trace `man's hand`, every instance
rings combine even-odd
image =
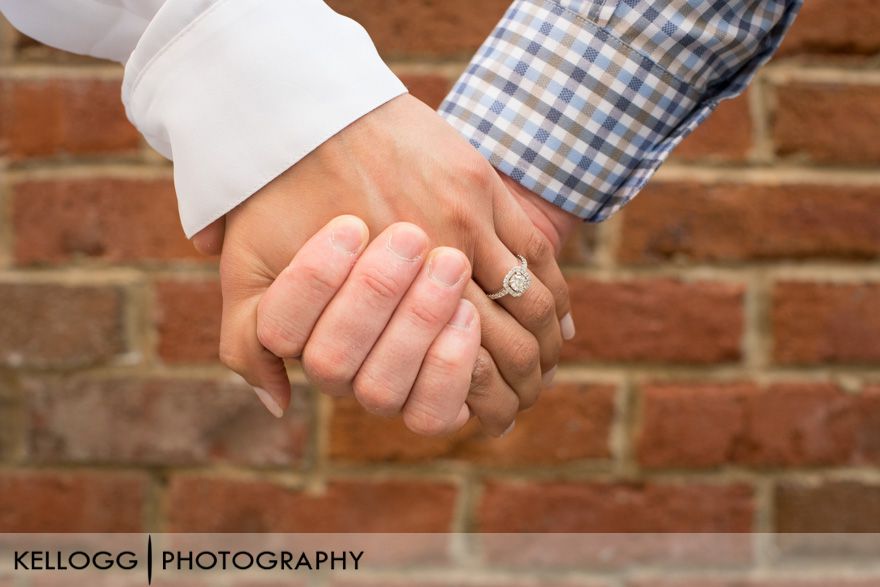
[[[555,369],[561,344],[560,320],[569,314],[567,287],[556,263],[553,243],[538,229],[489,164],[432,110],[406,95],[369,114],[327,142],[227,216],[221,269],[224,303],[221,358],[255,386],[268,392],[283,409],[290,398],[282,363],[266,351],[256,332],[258,301],[306,241],[333,217],[349,213],[364,219],[372,235],[404,220],[424,229],[429,247],[448,246],[464,252],[474,268],[473,281],[466,284],[464,296],[476,307],[482,322],[482,346],[476,362],[468,404],[490,433],[500,434],[510,426],[518,410],[534,404],[542,383],[542,375]],[[373,397],[387,395],[353,384],[382,331],[355,338],[337,337],[324,341],[322,354],[302,356],[306,374],[320,389],[353,393],[374,412],[388,414],[399,408],[390,398],[384,405]],[[516,253],[526,256],[535,279],[525,296],[490,302],[484,292],[498,290],[505,274],[518,263]],[[372,296],[389,295],[391,288],[377,272],[361,280],[357,289]],[[354,324],[365,317],[350,310],[345,319]],[[317,357],[346,358],[333,362],[333,371]],[[281,347],[276,355],[293,359]]]
[[[470,277],[470,265],[461,251],[443,247],[427,252],[427,235],[418,227],[405,223],[392,224],[367,247],[367,227],[354,216],[343,216],[332,221],[301,248],[292,262],[275,280],[259,302],[257,332],[260,342],[278,356],[302,356],[319,378],[334,382],[339,371],[357,371],[352,385],[359,398],[370,411],[393,415],[401,411],[405,424],[417,434],[432,435],[453,432],[465,424],[471,416],[466,402],[473,368],[480,345],[479,317],[474,306],[460,297]],[[337,341],[349,341],[356,346],[360,340],[377,340],[361,366],[349,364],[354,358],[346,353],[338,355],[331,350]],[[281,412],[271,396],[262,390],[257,392],[273,414]],[[382,275],[374,290],[360,287]],[[346,393],[346,382],[341,389],[329,385],[324,391]]]

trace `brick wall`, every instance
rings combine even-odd
[[[586,227],[564,253],[579,329],[553,388],[504,441],[489,440],[470,428],[451,440],[413,438],[400,425],[366,416],[350,401],[333,402],[300,385],[289,417],[276,424],[216,359],[219,306],[216,263],[197,257],[178,230],[169,166],[149,150],[125,120],[118,99],[121,68],[49,50],[2,27],[0,88],[0,529],[11,530],[128,530],[649,531],[880,530],[880,172],[880,8],[874,0],[810,0],[783,51],[744,97],[727,104],[682,147],[646,192],[612,222]],[[508,0],[334,0],[331,4],[361,20],[416,95],[436,106]]]

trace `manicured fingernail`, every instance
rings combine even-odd
[[[266,391],[260,388],[254,387],[254,391],[262,403],[273,416],[277,418],[282,418],[284,414],[283,410],[273,397]]]
[[[454,250],[440,250],[433,255],[429,263],[428,269],[428,273],[431,278],[442,285],[448,287],[454,286],[460,282],[464,276],[467,268],[467,264],[463,254]]]
[[[346,217],[336,221],[331,232],[331,241],[336,248],[346,253],[354,255],[360,252],[366,243],[367,237],[367,233],[366,228],[363,223],[354,218]]]
[[[514,429],[516,424],[515,420],[500,436],[499,438],[503,438],[510,434]]]
[[[453,327],[464,330],[468,329],[472,324],[474,317],[474,309],[471,304],[463,300],[460,301],[455,313],[448,324]]]
[[[414,261],[420,258],[427,244],[425,235],[422,231],[413,226],[404,224],[393,228],[389,234],[387,246],[390,251],[397,256],[406,261]]]
[[[559,366],[555,366],[551,369],[543,374],[542,378],[543,386],[547,387],[551,386],[555,377],[558,367]]]
[[[566,340],[570,340],[574,338],[576,333],[574,321],[571,313],[568,313],[561,319],[560,324],[562,337]]]

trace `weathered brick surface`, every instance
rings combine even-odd
[[[880,533],[880,486],[854,481],[829,481],[821,484],[806,484],[786,483],[779,486],[774,496],[775,528],[778,532],[794,533]]]
[[[233,382],[218,360],[221,300],[215,261],[202,259],[181,234],[172,180],[127,120],[119,99],[120,67],[48,48],[0,24],[0,455],[0,530],[397,531],[748,531],[757,526],[792,532],[876,530],[880,452],[880,292],[877,263],[880,258],[880,86],[873,68],[880,51],[880,4],[873,0],[808,0],[781,53],[747,95],[720,105],[716,113],[677,149],[671,162],[622,215],[581,229],[564,252],[578,334],[564,349],[558,387],[544,392],[537,406],[517,417],[517,428],[503,440],[485,438],[474,424],[452,438],[418,439],[397,422],[370,417],[351,398],[332,402],[295,387],[295,405],[281,422],[269,417],[243,382]],[[784,557],[809,556],[812,577],[794,567],[755,575],[736,569],[756,551],[747,536],[713,560],[671,538],[643,551],[565,550],[543,560],[523,550],[504,560],[482,538],[456,537],[456,548],[476,544],[475,556],[504,563],[500,574],[380,576],[380,583],[546,585],[550,575],[529,576],[533,565],[551,564],[553,577],[568,565],[595,573],[609,565],[649,562],[654,571],[613,577],[614,587],[868,587],[876,576],[823,572],[822,550],[846,553],[849,543],[803,540],[799,533],[777,539]],[[435,108],[511,0],[329,0],[333,7],[360,20],[415,96]],[[691,570],[700,561],[714,566],[704,576]],[[585,582],[580,573],[559,587]],[[180,585],[209,583],[189,576]],[[873,558],[880,544],[861,551]],[[679,579],[675,564],[689,564]]]
[[[119,80],[65,78],[28,80],[3,77],[0,81],[0,108],[4,113],[0,136],[0,150],[14,160],[66,156],[89,156],[115,154],[132,155],[140,144],[139,134],[126,119],[120,99]]]
[[[880,435],[876,428],[880,415],[880,395],[873,391],[854,396],[830,384],[776,384],[762,388],[752,384],[703,384],[683,383],[650,385],[644,389],[642,422],[638,445],[639,460],[645,467],[700,468],[733,464],[755,466],[781,466],[785,467],[856,464],[877,461],[880,456]]]
[[[618,258],[627,264],[654,265],[671,261],[696,263],[762,261],[790,259],[876,259],[880,254],[880,188],[805,184],[772,186],[745,184],[691,182],[687,183],[655,183],[624,212]]]
[[[776,89],[778,105],[773,120],[772,133],[778,155],[825,164],[864,165],[876,165],[880,160],[880,146],[875,139],[880,127],[880,86],[862,85],[793,83]]]
[[[811,55],[860,56],[872,56],[880,51],[880,6],[872,0],[810,0],[805,2],[801,13],[781,49],[783,56],[804,54]]]
[[[535,465],[561,463],[590,459],[606,459],[610,457],[610,433],[614,411],[615,389],[609,386],[583,386],[561,385],[545,392],[537,405],[517,418],[516,428],[504,439],[494,439],[481,433],[475,421],[455,436],[436,438],[424,438],[409,432],[402,423],[368,415],[354,400],[342,400],[335,403],[330,428],[330,458],[346,462],[429,462],[436,459],[460,460],[491,465]]]
[[[747,532],[752,529],[753,497],[751,488],[745,485],[699,485],[537,482],[525,483],[494,481],[485,486],[477,515],[480,532],[594,532],[607,533],[630,532]]]
[[[424,74],[404,73],[400,75],[401,81],[406,85],[412,95],[426,103],[428,106],[437,109],[451,89],[453,80],[446,76],[435,74]]]
[[[743,287],[737,284],[700,281],[692,282],[664,279],[645,279],[607,282],[574,278],[569,280],[574,317],[583,327],[578,330],[577,337],[563,348],[563,358],[573,361],[711,364],[735,361],[741,356],[741,341],[743,326]]]
[[[880,302],[880,283],[817,283],[792,281],[777,284],[772,293],[771,323],[774,343],[773,357],[779,364],[875,364],[880,362],[880,314],[876,311]]]
[[[169,488],[167,515],[172,531],[181,532],[406,532],[450,532],[458,489],[451,484],[433,481],[354,481],[334,480],[317,489],[292,488],[270,482],[193,476],[180,476],[172,479]]]
[[[196,280],[178,281],[164,280],[157,283],[155,289],[155,313],[154,318],[158,334],[158,353],[162,360],[168,363],[201,363],[218,361],[220,323],[222,300],[219,283],[215,277],[207,280]]]
[[[360,22],[367,29],[384,58],[421,57],[469,59],[491,31],[511,3],[506,0],[487,0],[477,3],[467,0],[446,0],[442,3],[431,0],[409,0],[403,3],[396,0],[329,0],[329,4],[336,10]]]
[[[748,157],[753,147],[753,125],[748,94],[735,99],[722,102],[707,122],[686,138],[674,152],[673,157],[678,160],[689,161],[703,160],[725,162],[743,161]]]
[[[107,361],[126,351],[123,328],[123,313],[124,295],[120,288],[109,286],[70,286],[49,284],[0,282],[0,325],[0,364],[11,367],[83,367]]]
[[[180,226],[172,183],[164,180],[142,180],[93,177],[95,178],[45,181],[28,181],[14,185],[12,196],[12,219],[15,229],[14,252],[19,265],[44,264],[59,264],[80,259],[95,259],[107,262],[126,262],[163,261],[201,258],[185,237]]]
[[[146,476],[140,474],[92,472],[21,472],[1,471],[0,476],[0,532],[9,533],[33,532],[50,533],[81,532],[139,532],[143,530],[144,505],[148,489]]]
[[[830,571],[826,572],[816,571],[811,577],[803,578],[769,578],[759,579],[735,576],[723,578],[704,576],[671,579],[667,578],[653,578],[637,579],[626,583],[627,587],[870,587],[876,584],[878,579],[873,577],[857,578],[847,577],[847,573]]]
[[[231,463],[254,466],[299,466],[307,450],[309,419],[304,389],[295,389],[293,405],[284,420],[276,421],[266,411],[246,384],[180,379],[103,379],[99,380],[42,378],[28,381],[25,386],[24,399],[28,433],[27,444],[28,459],[40,463],[68,464],[75,463],[161,465],[186,465],[216,463]]]

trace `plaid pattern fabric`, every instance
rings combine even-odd
[[[638,193],[671,151],[716,108],[719,101],[742,93],[759,67],[774,53],[804,0],[516,0],[442,105],[439,112],[498,169],[547,200],[589,221],[602,221],[617,211]]]

